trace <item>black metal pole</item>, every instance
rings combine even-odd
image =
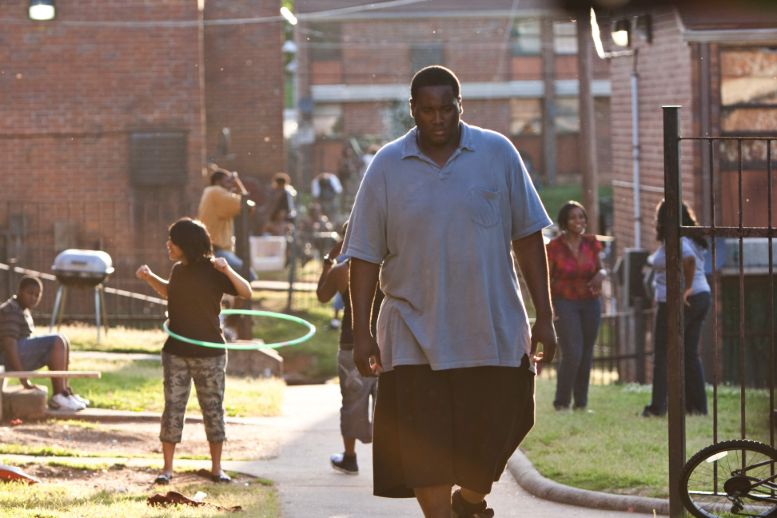
[[[296,274],[296,267],[298,251],[297,244],[297,237],[296,222],[292,223],[292,224],[289,236],[291,241],[287,244],[290,248],[289,259],[289,266],[288,283],[287,298],[286,311],[290,313],[293,309],[292,306],[293,302],[294,286]]]
[[[685,419],[683,307],[681,277],[681,258],[680,237],[682,193],[680,178],[680,159],[679,106],[663,106],[664,141],[665,227],[666,274],[667,286],[667,378],[668,400],[668,452],[670,517],[685,517],[681,496],[680,477],[685,461]]]
[[[248,280],[251,266],[250,247],[250,220],[251,208],[249,205],[249,197],[243,196],[241,202],[241,211],[235,221],[235,253],[243,261],[243,266],[238,273],[244,278]],[[249,340],[253,338],[252,333],[252,318],[247,316],[241,316],[237,328],[238,339]],[[237,309],[251,309],[251,300],[235,298]]]

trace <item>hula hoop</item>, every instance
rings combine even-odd
[[[269,311],[240,309],[225,309],[221,311],[221,315],[243,315],[274,318],[291,322],[302,325],[308,329],[307,333],[301,337],[291,340],[272,343],[259,343],[255,342],[247,343],[222,343],[202,341],[182,336],[169,330],[169,319],[162,324],[162,329],[170,336],[180,341],[204,347],[212,348],[236,350],[253,350],[275,348],[303,343],[312,337],[316,332],[316,327],[308,321],[298,317],[281,313]]]

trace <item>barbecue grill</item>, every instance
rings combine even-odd
[[[67,249],[57,255],[52,266],[52,270],[60,283],[67,286],[73,285],[90,287],[100,285],[114,270],[110,255],[104,251],[72,249]]]
[[[101,319],[105,323],[106,333],[108,328],[107,314],[105,310],[103,283],[113,272],[112,260],[109,254],[103,251],[93,250],[67,249],[57,255],[52,266],[52,270],[60,284],[57,291],[50,324],[50,333],[56,322],[58,329],[63,316],[68,287],[94,288],[95,312],[95,317],[97,333],[97,344],[100,342]]]

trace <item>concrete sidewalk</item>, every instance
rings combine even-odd
[[[414,499],[387,499],[372,496],[372,472],[371,453],[369,445],[358,444],[357,449],[360,472],[359,476],[349,476],[333,471],[329,464],[329,455],[343,449],[339,431],[339,412],[340,394],[336,384],[291,386],[286,389],[283,416],[262,420],[269,426],[278,427],[284,437],[279,456],[271,460],[224,463],[227,469],[264,477],[277,482],[284,518],[421,517],[420,509]],[[647,518],[654,515],[592,509],[561,504],[532,496],[518,485],[512,473],[518,469],[519,475],[526,466],[511,462],[511,471],[506,471],[488,498],[488,502],[499,518],[612,518],[630,516]],[[544,479],[537,479],[527,470],[533,481],[542,488]],[[591,497],[601,494],[589,492]],[[579,503],[586,503],[584,498]]]

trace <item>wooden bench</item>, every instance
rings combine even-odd
[[[0,421],[4,416],[4,407],[8,418],[40,419],[46,416],[48,387],[40,387],[44,390],[28,390],[21,387],[14,391],[6,391],[6,378],[101,378],[101,372],[97,371],[5,371],[3,366],[0,366]]]

